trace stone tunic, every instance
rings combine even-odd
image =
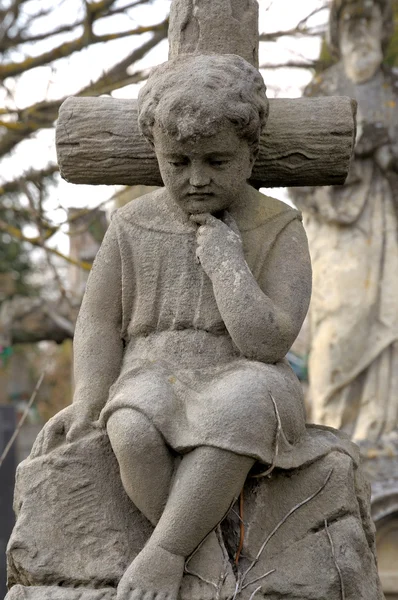
[[[236,347],[225,327],[215,300],[211,281],[195,258],[197,225],[177,219],[171,207],[166,206],[159,191],[132,202],[115,213],[95,263],[94,272],[99,274],[104,266],[116,281],[121,278],[121,305],[120,333],[125,345],[120,373],[109,390],[108,400],[99,418],[104,427],[111,413],[122,408],[134,409],[145,415],[160,432],[167,445],[180,454],[199,446],[209,445],[254,458],[261,462],[287,468],[293,468],[335,449],[342,449],[346,443],[329,430],[306,429],[302,391],[299,382],[285,359],[269,364],[245,358]],[[281,202],[259,195],[262,199],[249,227],[241,229],[245,257],[251,270],[263,291],[267,263],[282,231],[301,218],[299,213]],[[343,450],[352,454],[352,448],[348,446]],[[120,302],[115,294],[115,305]],[[86,293],[90,296],[90,284]]]

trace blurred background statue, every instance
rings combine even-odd
[[[338,57],[338,62],[316,77],[306,90],[306,96],[346,95],[358,100],[358,128],[355,157],[345,186],[298,189],[292,192],[294,200],[304,214],[314,269],[313,295],[310,314],[311,348],[309,363],[310,391],[313,421],[346,430],[355,441],[368,440],[374,442],[382,438],[394,436],[398,426],[398,108],[398,73],[382,64],[393,29],[393,14],[390,0],[336,0],[331,4],[329,46]]]

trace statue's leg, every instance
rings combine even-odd
[[[248,473],[254,463],[254,459],[217,448],[204,446],[196,449],[184,456],[176,474],[165,509],[152,537],[157,544],[175,554],[189,556],[206,536],[224,517],[242,489]]]
[[[176,600],[183,575],[185,560],[217,525],[223,518],[242,488],[247,475],[254,462],[253,458],[237,455],[231,452],[211,447],[200,447],[184,456],[175,475],[168,499],[162,515],[149,541],[124,574],[118,588],[118,600],[137,600],[146,594],[155,596],[159,591],[171,600]]]
[[[165,506],[169,494],[175,459],[167,448],[161,435],[146,417],[140,412],[126,408],[115,411],[107,421],[107,430],[110,442],[119,464],[122,483],[127,494],[137,507],[153,525],[157,524]]]

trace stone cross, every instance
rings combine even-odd
[[[261,139],[260,150],[250,181],[254,187],[270,187],[316,185],[339,185],[344,183],[348,172],[355,136],[356,103],[346,96],[329,98],[271,99],[269,117],[266,130]],[[57,128],[57,146],[58,160],[62,177],[72,183],[81,184],[162,185],[155,153],[140,133],[137,124],[137,106],[135,101],[109,98],[87,98],[71,97],[64,102],[60,110]],[[216,2],[212,0],[174,0],[171,8],[169,32],[169,59],[184,54],[237,54],[258,68],[258,5],[256,0],[224,0]]]
[[[8,546],[10,600],[239,600],[292,598],[381,600],[367,490],[361,475],[357,448],[338,431],[306,425],[301,386],[284,358],[305,317],[311,289],[311,267],[305,234],[298,211],[256,191],[255,186],[344,181],[354,134],[353,108],[349,99],[331,99],[328,104],[300,101],[275,102],[268,132],[252,182],[248,183],[267,109],[263,83],[257,69],[257,2],[253,0],[175,0],[171,10],[170,55],[178,58],[155,72],[140,96],[140,129],[154,143],[165,185],[115,212],[91,273],[75,330],[74,349],[76,390],[73,403],[52,418],[39,434],[28,460],[19,468],[15,498],[18,519]],[[155,159],[137,132],[132,104],[103,98],[68,100],[60,115],[58,138],[62,173],[68,178],[63,157],[73,157],[76,181],[117,183],[160,182]],[[106,175],[98,178],[92,166]]]

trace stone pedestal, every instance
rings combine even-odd
[[[144,545],[153,528],[126,496],[120,481],[117,463],[105,434],[100,431],[72,444],[63,443],[45,455],[27,459],[18,467],[15,503],[17,523],[8,546],[9,578],[10,591],[6,600],[115,600],[117,584],[127,566]],[[382,600],[374,553],[374,531],[369,512],[369,489],[350,457],[335,450],[318,461],[295,470],[274,470],[271,476],[259,479],[249,478],[245,486],[243,501],[245,530],[239,562],[234,568],[239,588],[238,598],[249,599],[255,591],[268,600],[292,599],[299,600]],[[231,564],[233,564],[241,537],[239,506],[234,506],[222,525],[222,533]],[[182,585],[181,600],[205,600],[199,586]]]

